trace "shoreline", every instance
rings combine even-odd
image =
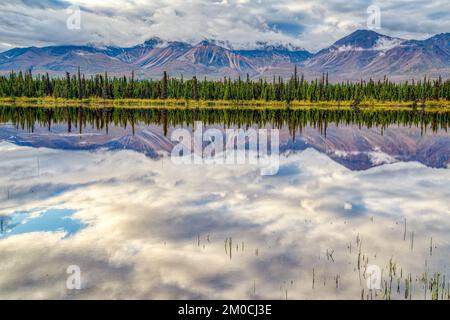
[[[32,107],[74,107],[78,106],[94,108],[110,107],[131,108],[190,108],[192,109],[201,108],[234,109],[238,107],[242,107],[248,109],[283,109],[287,108],[294,109],[348,109],[352,108],[353,101],[324,101],[320,102],[300,101],[291,101],[289,104],[285,101],[266,101],[248,100],[238,101],[222,100],[218,101],[192,100],[186,100],[182,99],[178,100],[169,99],[165,100],[157,99],[122,99],[118,100],[110,99],[92,98],[80,99],[67,99],[46,97],[42,98],[34,98],[19,97],[15,98],[0,98],[0,107],[5,106]],[[413,110],[412,106],[413,102],[392,102],[366,101],[362,100],[358,107],[362,109],[395,110]],[[425,105],[425,111],[450,111],[450,101],[442,100],[437,101],[427,101]],[[421,110],[421,104],[417,103],[417,110]]]

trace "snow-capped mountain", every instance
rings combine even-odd
[[[281,65],[286,64],[291,65],[300,63],[310,58],[312,54],[306,50],[302,48],[294,46],[291,44],[284,45],[282,44],[269,44],[265,42],[257,42],[257,47],[253,49],[241,50],[235,51],[239,54],[251,60],[254,66],[258,68],[264,68],[269,67],[275,65]]]
[[[181,57],[179,58],[177,62],[185,63],[194,66],[198,66],[203,69],[201,73],[208,74],[208,70],[213,73],[219,70],[228,75],[236,72],[235,76],[248,73],[255,75],[255,70],[251,61],[247,58],[229,49],[220,46],[213,42],[206,40],[204,40],[193,47]]]
[[[288,44],[258,42],[250,49],[235,49],[227,42],[212,39],[193,44],[176,41],[167,41],[155,37],[133,47],[119,47],[89,44],[84,46],[63,46],[16,48],[0,54],[0,72],[4,73],[21,70],[32,69],[34,73],[48,73],[54,75],[76,72],[79,66],[84,74],[101,73],[105,71],[112,75],[125,75],[134,70],[139,77],[160,78],[164,70],[174,77],[189,77],[193,76],[215,78],[246,76],[247,74],[254,78],[278,76],[291,77],[295,65],[308,78],[316,77],[327,71],[331,81],[342,80],[355,80],[373,78],[382,78],[386,75],[395,80],[416,78],[420,78],[424,75],[450,77],[450,33],[438,34],[426,40],[407,40],[391,37],[367,30],[358,30],[337,41],[329,47],[313,54],[304,49]]]
[[[382,35],[373,31],[363,30],[358,30],[348,36],[341,39],[329,47],[320,51],[304,64],[304,68],[321,72],[328,72],[334,79],[349,79],[354,80],[371,78],[381,78],[385,75],[395,78],[404,79],[419,78],[425,75],[432,76],[442,75],[448,77],[450,73],[450,47],[449,34],[441,34],[425,40],[405,40]]]
[[[322,72],[327,72],[331,74],[340,73],[352,73],[368,66],[378,57],[383,57],[385,51],[400,45],[403,41],[402,39],[394,38],[382,35],[372,31],[362,30],[358,30],[353,33],[337,41],[331,46],[320,51],[309,61],[306,64],[308,68]]]

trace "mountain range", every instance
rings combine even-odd
[[[133,69],[139,78],[160,78],[164,71],[175,77],[192,77],[193,75],[215,79],[226,77],[244,77],[248,74],[252,79],[263,78],[270,79],[274,76],[291,77],[295,64],[307,79],[318,77],[327,72],[331,81],[369,79],[381,79],[386,75],[392,80],[418,79],[424,76],[435,77],[440,75],[445,78],[450,77],[450,33],[443,33],[424,40],[408,40],[387,36],[368,30],[358,30],[316,53],[288,44],[273,44],[258,42],[254,48],[237,50],[223,42],[215,40],[204,40],[197,44],[175,41],[165,41],[156,37],[132,47],[122,47],[90,45],[66,45],[60,46],[16,48],[0,53],[0,73],[30,69],[35,73],[48,73],[52,75],[61,75],[67,72],[74,73],[79,66],[86,75],[107,72],[111,75],[129,75]]]
[[[450,136],[445,132],[422,135],[420,128],[413,127],[408,130],[402,128],[388,127],[381,136],[379,128],[360,129],[356,126],[340,126],[330,125],[327,130],[326,139],[317,128],[308,127],[304,128],[301,134],[294,139],[286,126],[280,130],[280,152],[287,155],[292,152],[313,148],[327,155],[335,161],[352,170],[364,170],[387,163],[402,161],[416,161],[430,167],[441,168],[447,168],[450,164]],[[130,128],[109,127],[108,134],[87,126],[81,134],[77,132],[67,133],[67,125],[53,125],[50,131],[46,125],[37,125],[33,127],[33,134],[9,124],[0,124],[0,142],[5,141],[22,146],[41,147],[65,150],[133,150],[153,158],[170,153],[174,146],[170,138],[173,127],[169,127],[166,135],[162,126],[152,125],[135,125],[134,130]],[[213,127],[225,133],[224,129],[219,126]]]

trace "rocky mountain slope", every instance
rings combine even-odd
[[[271,77],[275,75],[291,77],[295,64],[307,78],[317,77],[324,73],[328,73],[331,81],[342,80],[355,80],[372,78],[381,79],[386,75],[395,80],[416,78],[420,78],[425,75],[433,77],[439,76],[450,77],[450,33],[439,34],[424,40],[406,40],[392,37],[366,30],[358,30],[337,41],[329,47],[313,54],[304,49],[288,44],[279,44],[257,43],[255,48],[235,50],[222,42],[213,40],[205,40],[196,44],[152,38],[142,44],[126,48],[90,45],[80,46],[64,46],[17,48],[0,53],[0,73],[22,70],[32,69],[35,74],[47,72],[52,75],[59,75],[69,72],[74,73],[79,66],[86,75],[107,71],[112,75],[130,74],[133,69],[140,78],[159,78],[165,70],[172,76],[220,78],[227,77],[244,77],[248,74],[252,78]]]

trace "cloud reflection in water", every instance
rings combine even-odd
[[[176,166],[167,159],[153,160],[133,151],[68,151],[19,147],[3,142],[0,146],[0,186],[0,215],[6,216],[16,212],[29,212],[37,208],[71,208],[77,212],[70,217],[87,226],[62,241],[59,231],[24,233],[0,239],[0,298],[163,298],[275,298],[348,298],[359,299],[365,284],[363,270],[357,270],[358,248],[356,239],[362,239],[361,250],[363,261],[385,268],[392,257],[404,274],[421,275],[424,271],[448,273],[450,246],[450,214],[449,191],[450,169],[430,169],[416,162],[387,164],[364,171],[351,171],[315,150],[309,149],[281,158],[280,176],[260,177],[258,168],[250,166]],[[82,291],[70,291],[65,288],[67,265],[79,264],[82,272]],[[414,296],[424,297],[420,282],[413,282]],[[39,175],[34,171],[37,156],[40,164]],[[412,251],[410,240],[413,231],[415,239]],[[432,236],[433,251],[430,256],[430,240]],[[313,268],[315,276],[313,289]]]

